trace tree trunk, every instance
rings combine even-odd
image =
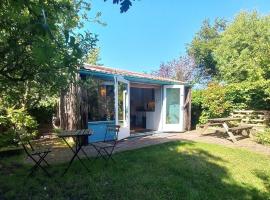
[[[74,83],[70,84],[70,85],[67,90],[63,91],[61,91],[59,106],[59,111],[60,127],[65,130],[74,130],[83,129],[87,128],[87,121],[88,121],[87,117],[88,113],[87,114],[88,109],[87,104],[87,94],[86,89],[85,89],[79,85],[78,80]],[[81,79],[80,78],[78,74],[77,80]]]
[[[83,87],[81,87],[80,92],[81,90],[80,95],[81,99],[79,100],[81,101],[80,104],[80,119],[81,117],[80,123],[82,128],[88,128],[88,112],[89,108],[88,99],[88,95],[87,88]]]

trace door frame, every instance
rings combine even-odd
[[[118,125],[119,125],[118,114],[118,83],[121,82],[127,84],[127,93],[126,100],[123,100],[124,103],[125,101],[125,105],[123,110],[127,109],[127,111],[125,114],[126,119],[124,123],[124,126],[120,127],[119,133],[118,134],[118,138],[119,140],[130,136],[130,82],[122,77],[123,76],[114,76],[115,94],[115,106],[114,104],[115,110],[115,124]]]
[[[174,132],[183,132],[184,124],[183,126],[184,118],[183,112],[184,108],[183,106],[184,100],[184,85],[164,85],[163,88],[163,108],[162,110],[163,114],[162,118],[163,124],[163,131]],[[166,89],[169,88],[179,88],[180,92],[179,100],[180,100],[179,118],[179,123],[177,124],[166,124],[166,101],[167,103],[166,96]]]

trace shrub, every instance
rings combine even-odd
[[[192,104],[191,108],[192,106],[191,113],[191,124],[192,128],[196,128],[196,125],[199,124],[200,117],[202,112],[202,101],[203,103],[202,96],[202,90],[192,90]]]
[[[233,105],[231,101],[226,94],[227,91],[225,86],[222,85],[214,82],[209,84],[207,88],[199,91],[193,91],[192,100],[192,107],[194,116],[198,118],[198,114],[200,115],[198,120],[200,124],[206,123],[207,119],[216,117],[220,117],[228,115],[231,110],[233,109]]]
[[[243,108],[259,110],[269,110],[270,108],[270,81],[255,81],[253,82],[245,82],[230,84],[226,86],[227,89],[226,94],[228,98],[233,103],[234,107],[239,108]]]
[[[214,83],[210,83],[207,89],[203,91],[203,102],[202,107],[203,111],[200,120],[201,123],[205,123],[208,118],[219,117],[221,117],[225,115],[228,115],[230,111],[231,111],[233,106],[230,100],[227,98],[226,93],[226,87],[221,85],[222,84]]]
[[[245,109],[266,110],[270,110],[270,81],[257,81],[253,82],[244,82],[225,85],[219,83],[213,82],[208,84],[207,88],[200,90],[193,90],[192,97],[192,117],[193,127],[198,123],[204,123],[210,118],[228,116],[231,111],[237,109]]]
[[[28,137],[26,138],[31,138],[35,136],[37,133],[36,129],[37,127],[37,123],[35,119],[28,114],[26,110],[22,108],[18,109],[13,108],[6,108],[2,105],[0,108],[0,148],[13,145],[17,145],[18,141],[17,139],[16,141],[17,135],[18,133],[22,139]]]
[[[256,134],[256,141],[259,143],[267,145],[270,145],[270,128],[266,128],[263,132],[260,132]]]

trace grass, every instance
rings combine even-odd
[[[41,171],[37,172],[35,176],[29,179],[25,177],[30,167],[22,164],[23,155],[9,156],[0,160],[0,199],[133,199],[234,199],[270,199],[270,158],[266,156],[239,149],[234,149],[211,144],[187,142],[174,142],[120,153],[113,155],[118,164],[110,163],[107,167],[103,161],[99,161],[92,165],[88,163],[91,168],[91,172],[89,175],[80,164],[77,160],[64,178],[59,176],[67,164],[55,165],[51,167],[50,172],[54,174],[54,179],[49,179],[44,176]]]

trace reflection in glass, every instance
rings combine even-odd
[[[86,100],[88,104],[88,120],[91,121],[110,121],[115,120],[114,103],[114,82],[110,81],[98,80],[100,79],[87,78],[85,81],[85,86],[87,89],[87,96]]]
[[[127,84],[122,82],[118,82],[118,124],[121,126],[126,126],[127,118],[128,115],[127,114],[128,110],[127,105],[127,90],[128,86]]]
[[[178,88],[166,88],[166,124],[179,124],[180,114],[180,89]]]

